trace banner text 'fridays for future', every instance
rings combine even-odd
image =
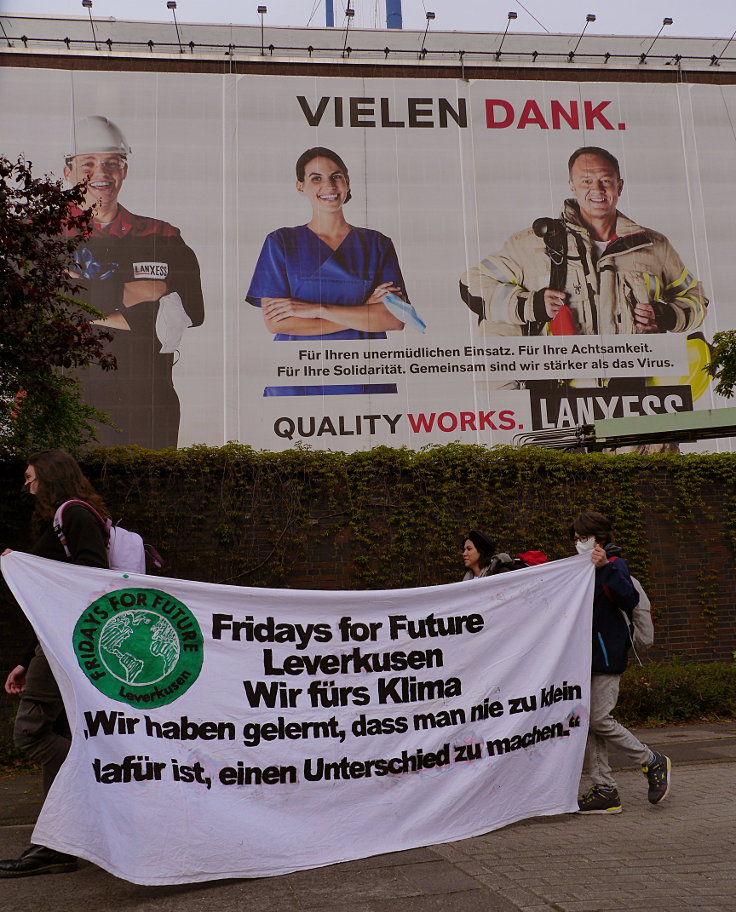
[[[342,592],[248,589],[74,567],[15,552],[1,560],[4,576],[38,632],[63,693],[75,736],[70,755],[53,787],[34,831],[34,841],[86,857],[120,877],[142,884],[184,883],[229,877],[271,875],[471,836],[529,816],[574,811],[587,727],[593,571],[588,559],[574,558],[466,584],[380,592]]]

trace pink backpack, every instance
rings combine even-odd
[[[107,549],[109,569],[140,573],[146,573],[146,555],[149,555],[154,566],[159,570],[163,565],[163,561],[155,548],[150,545],[145,545],[140,535],[124,528],[113,524],[111,519],[104,520],[91,504],[81,500],[70,500],[60,505],[54,516],[53,526],[67,557],[71,555],[63,528],[63,510],[71,504],[81,504],[88,508],[99,520],[107,534]]]

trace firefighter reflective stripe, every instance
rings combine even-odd
[[[648,273],[644,273],[643,278],[648,294],[649,301],[657,301],[662,299],[662,285],[659,277]]]
[[[504,322],[510,322],[509,307],[509,302],[511,298],[519,292],[523,290],[520,285],[515,283],[511,284],[501,284],[494,290],[489,309],[489,317],[491,321]]]
[[[703,301],[697,296],[684,295],[686,296],[678,296],[677,300],[680,302],[686,302],[691,306],[694,312],[692,322],[690,323],[688,328],[694,329],[702,323],[706,313]]]
[[[697,279],[684,267],[679,277],[674,281],[664,286],[660,277],[649,273],[643,273],[642,275],[650,301],[676,302],[680,308],[687,307],[691,308],[692,313],[688,316],[681,310],[680,321],[685,320],[684,325],[674,327],[680,332],[685,326],[692,328],[699,326],[705,317],[705,304],[698,292],[699,284]]]
[[[705,317],[705,305],[701,298],[697,293],[698,281],[685,267],[679,278],[666,286],[666,291],[672,293],[681,302],[686,302],[692,306],[694,312],[694,316],[691,328],[699,326]],[[687,293],[696,288],[696,292],[693,296]]]
[[[684,267],[683,270],[679,278],[666,286],[667,290],[671,291],[678,296],[698,285],[697,279]]]
[[[513,273],[506,267],[500,265],[498,261],[492,258],[487,257],[482,260],[480,265],[489,277],[504,284],[516,281]]]

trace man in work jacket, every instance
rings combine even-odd
[[[474,311],[485,334],[506,336],[688,332],[702,324],[708,302],[698,281],[689,271],[665,236],[640,226],[616,210],[623,184],[617,159],[601,147],[581,147],[569,159],[569,184],[574,197],[565,201],[560,220],[542,219],[508,239],[499,253],[487,256],[460,279],[461,296],[469,308]]]
[[[177,446],[180,420],[180,404],[173,380],[173,368],[183,334],[188,327],[201,325],[205,317],[198,259],[182,238],[179,229],[160,219],[134,214],[119,204],[118,197],[128,173],[129,144],[118,126],[104,116],[92,115],[75,124],[73,148],[65,158],[64,178],[72,185],[82,184],[85,189],[85,206],[94,208],[90,235],[82,239],[75,254],[75,274],[81,285],[77,296],[103,313],[102,325],[114,334],[109,351],[116,357],[117,370],[106,372],[85,368],[80,375],[87,403],[108,414],[117,427],[98,426],[98,442],[103,445],[135,444],[154,449]]]

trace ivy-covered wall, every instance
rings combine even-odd
[[[736,637],[736,583],[733,575],[736,540],[736,455],[575,455],[529,448],[519,449],[450,445],[417,452],[382,447],[350,455],[299,449],[274,454],[232,444],[222,448],[194,447],[177,451],[150,452],[134,448],[97,450],[90,453],[83,466],[96,488],[103,494],[115,518],[157,546],[167,560],[166,575],[246,586],[340,589],[428,586],[459,580],[463,571],[460,553],[465,530],[480,528],[511,554],[534,547],[557,559],[572,553],[566,532],[570,520],[583,509],[596,509],[609,515],[630,565],[648,591],[655,609],[657,646],[649,655],[654,658],[680,657],[687,661],[731,661]],[[0,483],[5,494],[0,506],[0,547],[28,547],[28,518],[18,496],[24,465],[0,465]],[[0,623],[2,674],[14,664],[21,630],[20,614],[3,583]]]

